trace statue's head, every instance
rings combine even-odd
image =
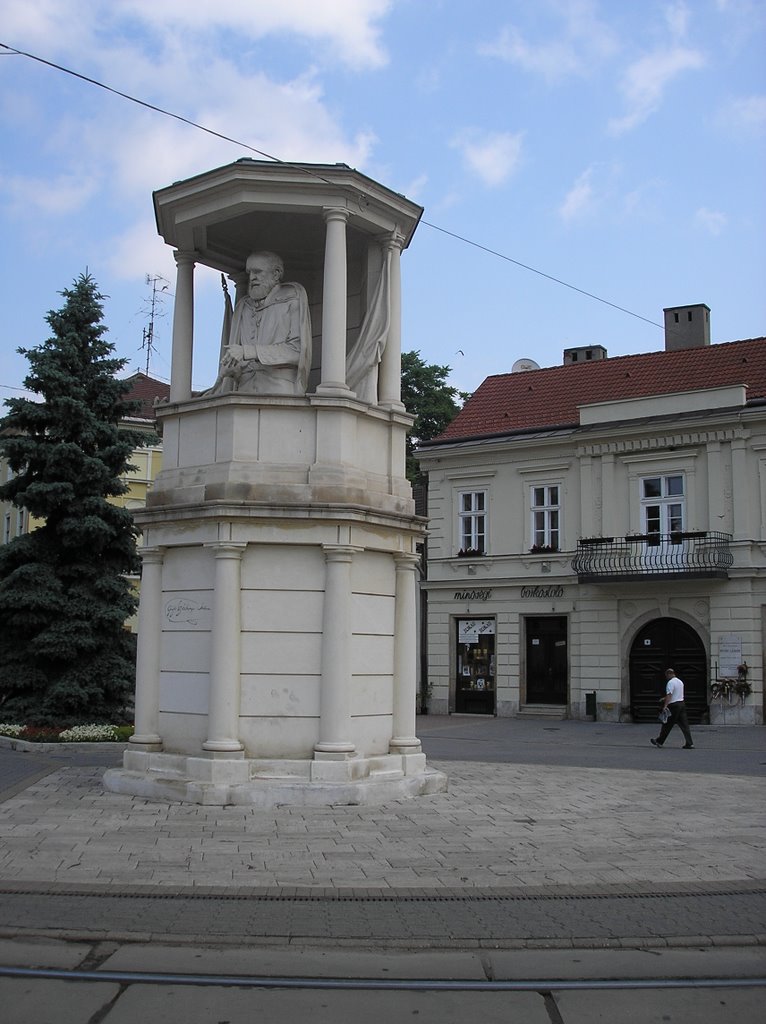
[[[246,267],[249,277],[249,293],[250,297],[257,300],[266,298],[276,285],[281,281],[284,271],[284,265],[282,259],[275,253],[268,251],[259,251],[251,254],[246,261]]]

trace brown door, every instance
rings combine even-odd
[[[662,618],[651,621],[640,630],[631,647],[629,668],[631,714],[635,722],[656,722],[660,699],[666,690],[665,670],[671,666],[684,683],[687,713],[691,723],[699,723],[708,712],[707,697],[707,661],[704,646],[696,631],[682,621],[672,618]]]
[[[565,705],[567,701],[568,666],[567,643],[567,618],[559,616],[526,617],[526,703],[531,704],[546,704]]]

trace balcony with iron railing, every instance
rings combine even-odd
[[[578,551],[570,563],[580,582],[614,582],[630,580],[728,578],[728,569],[733,565],[733,556],[730,549],[731,535],[714,531],[696,531],[665,534],[654,533],[616,538],[610,537],[586,538],[578,541]]]

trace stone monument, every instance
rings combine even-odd
[[[416,735],[416,546],[425,534],[405,474],[405,434],[412,421],[401,403],[400,260],[423,209],[347,166],[265,162],[245,159],[164,188],[153,195],[160,235],[174,248],[177,267],[169,402],[156,409],[163,436],[163,468],[137,521],[143,532],[134,733],[121,768],[107,771],[104,784],[114,792],[215,805],[354,804],[410,797],[446,789],[446,776],[429,768]],[[195,264],[221,271],[226,293],[217,379],[201,394],[192,393]],[[234,302],[229,297],[226,276],[235,284]]]

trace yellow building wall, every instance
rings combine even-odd
[[[133,510],[143,508],[154,481],[162,467],[162,449],[160,444],[151,447],[134,449],[130,461],[133,468],[123,478],[129,487],[126,493],[111,499],[115,505]],[[8,502],[0,502],[0,543],[6,543],[18,536],[36,529],[42,524],[42,520],[29,516],[26,510],[20,509]],[[4,458],[0,458],[0,483],[5,483],[11,475],[7,462]],[[134,633],[137,629],[137,616],[132,616],[125,624]],[[140,592],[140,582],[137,576],[130,579],[136,591]]]

